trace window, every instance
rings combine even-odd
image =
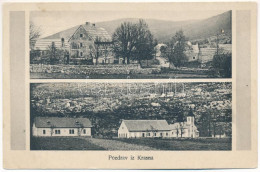
[[[150,136],[150,133],[147,133],[146,135],[147,137]]]
[[[163,135],[163,133],[160,133],[160,137],[164,136]]]
[[[83,34],[80,34],[81,39],[83,36]]]
[[[168,133],[166,133],[166,136],[168,136]]]
[[[86,129],[83,129],[83,134],[86,134]]]
[[[55,134],[60,134],[60,130],[55,130]]]
[[[43,134],[46,134],[46,130],[43,130]]]
[[[192,58],[195,59],[195,57]]]
[[[80,52],[80,56],[82,57],[83,56],[83,52]]]
[[[156,136],[156,133],[154,133],[154,136]]]
[[[69,134],[74,134],[74,129],[70,129],[69,132]]]
[[[83,43],[80,43],[80,47],[83,47]]]

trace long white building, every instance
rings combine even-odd
[[[32,135],[35,136],[40,136],[42,137],[49,136],[91,136],[91,127],[92,127],[91,123],[88,118],[75,118],[55,117],[36,117],[33,124],[32,131]]]
[[[123,120],[118,130],[118,138],[156,138],[154,137],[167,138],[179,137],[194,138],[199,137],[199,131],[198,131],[196,126],[195,125],[195,121],[194,114],[190,111],[187,117],[187,121],[183,122],[174,123],[169,125],[166,120]]]

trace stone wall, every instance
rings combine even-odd
[[[107,74],[147,74],[158,73],[162,70],[159,68],[141,68],[139,64],[118,65],[113,64],[109,65],[55,65],[35,64],[31,64],[30,67],[30,72],[33,73],[55,73],[76,74],[83,74],[87,75],[102,74],[106,75]]]

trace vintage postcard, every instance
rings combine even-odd
[[[256,74],[257,70],[256,37],[256,3],[223,3],[182,3],[158,3],[107,3],[6,3],[3,7],[4,24],[3,29],[4,51],[3,55],[4,89],[4,165],[5,169],[186,169],[257,168],[257,83]]]

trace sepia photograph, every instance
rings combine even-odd
[[[196,82],[192,83],[182,82],[165,82],[155,83],[151,82],[147,83],[140,82],[120,83],[110,83],[100,82],[96,83],[72,82],[66,83],[31,83],[30,88],[31,92],[30,99],[30,119],[31,139],[30,144],[31,150],[170,150],[207,150],[232,151],[232,84],[228,82],[219,82],[205,83]]]
[[[30,11],[29,43],[30,41],[30,79],[138,79],[183,78],[232,78],[232,11],[155,11],[142,11]]]

